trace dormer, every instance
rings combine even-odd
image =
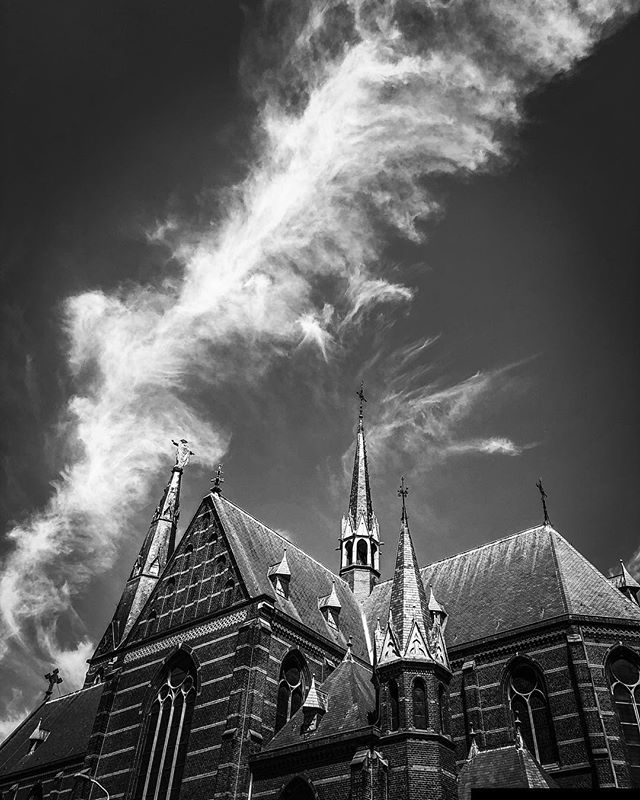
[[[288,564],[286,547],[284,549],[283,556],[279,563],[271,566],[268,571],[268,576],[277,595],[281,596],[285,599],[289,599],[289,587],[291,576],[291,572]]]
[[[315,682],[315,674],[312,678],[310,689],[303,704],[303,732],[312,731],[316,730],[323,716],[326,712],[328,707],[328,698],[327,694],[317,689]]]
[[[333,581],[331,591],[329,595],[319,598],[318,602],[318,606],[327,624],[335,630],[339,630],[339,618],[341,610],[341,604],[338,598],[335,588],[335,581]]]
[[[30,748],[27,755],[32,755],[41,744],[47,739],[50,734],[50,731],[43,729],[41,726],[42,719],[40,719],[36,727],[29,736]]]

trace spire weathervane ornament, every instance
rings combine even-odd
[[[221,494],[222,490],[222,485],[224,482],[223,472],[222,468],[223,464],[219,464],[214,477],[211,481],[212,485],[211,492],[217,494]]]
[[[177,448],[176,455],[176,461],[175,466],[182,469],[189,464],[190,456],[195,454],[188,446],[188,441],[183,438],[178,442],[172,439],[172,444]]]
[[[363,418],[363,404],[367,402],[364,392],[364,381],[361,381],[360,390],[355,394],[359,399],[359,417],[361,421]]]
[[[63,678],[59,676],[59,670],[56,666],[51,672],[43,676],[49,683],[47,690],[45,692],[45,700],[48,700],[51,696],[53,692],[54,687],[59,684],[63,682]]]
[[[544,526],[551,525],[549,517],[546,503],[547,495],[544,489],[541,478],[540,477],[536,485],[540,493],[543,508],[544,518]]]
[[[406,503],[406,498],[408,494],[409,489],[405,482],[405,478],[404,474],[401,478],[401,483],[400,487],[397,492],[398,496],[402,498],[402,514],[401,518],[403,522],[407,520]]]

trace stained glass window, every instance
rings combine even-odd
[[[521,734],[528,749],[541,764],[552,764],[558,761],[557,747],[544,684],[541,675],[529,662],[521,661],[513,664],[508,680],[508,688],[509,702],[514,722],[517,716],[520,721]]]

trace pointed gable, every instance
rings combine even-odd
[[[423,630],[428,629],[428,609],[425,589],[420,573],[406,517],[403,512],[403,520],[400,533],[393,577],[391,584],[391,592],[389,610],[389,615],[401,649],[405,650],[415,620],[423,626]]]

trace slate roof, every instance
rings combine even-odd
[[[625,598],[597,569],[550,526],[539,526],[441,560],[420,570],[425,587],[432,585],[435,594],[449,615],[445,637],[449,649],[542,621],[546,621],[568,614],[640,622],[640,607]],[[383,621],[387,618],[391,585],[390,580],[377,585],[363,605],[371,635],[378,617]]]
[[[304,709],[300,708],[296,713],[271,740],[263,752],[268,752],[310,741],[316,741],[329,737],[334,737],[371,726],[367,713],[375,710],[375,690],[371,681],[372,671],[360,663],[350,660],[343,660],[319,688],[327,695],[327,711],[322,717],[315,731],[302,732]]]
[[[478,752],[474,757],[467,760],[461,768],[458,778],[458,800],[471,800],[473,789],[486,788],[528,788],[537,789],[558,788],[556,783],[535,760],[528,751],[513,745]]]
[[[40,706],[26,718],[24,722],[0,745],[0,781],[10,775],[75,758],[80,759],[84,757],[103,689],[105,684],[99,684],[48,701]],[[33,754],[27,755],[31,745],[29,737],[39,723],[42,729],[51,733],[37,748]]]
[[[326,637],[341,648],[346,650],[347,640],[351,635],[354,655],[369,663],[361,609],[347,583],[288,540],[259,521],[221,495],[213,494],[212,500],[242,577],[251,596],[265,594],[273,598],[277,609]],[[269,568],[281,561],[286,546],[287,560],[291,574],[288,599],[276,593],[268,576]],[[318,600],[331,594],[334,580],[336,594],[340,603],[339,632],[328,625],[318,607]]]

